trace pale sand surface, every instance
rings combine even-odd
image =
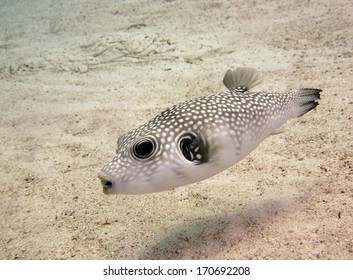
[[[24,1],[0,0],[0,109],[1,139],[0,162],[1,167],[0,246],[0,259],[353,259],[352,119],[353,65],[353,4],[352,0],[274,1],[112,1]],[[190,98],[223,91],[222,78],[228,67],[253,66],[262,72],[265,81],[255,89],[273,91],[299,87],[314,87],[324,89],[318,109],[286,124],[284,133],[270,137],[239,164],[210,179],[192,185],[161,193],[138,196],[104,196],[97,174],[99,167],[113,157],[118,136],[145,122],[167,107]]]

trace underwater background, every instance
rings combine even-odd
[[[353,188],[352,106],[353,48],[353,4],[351,0],[222,1],[150,0],[136,1],[92,0],[60,1],[46,0],[38,1],[0,0],[0,196],[0,259],[353,259]],[[148,120],[166,108],[188,99],[223,91],[222,79],[226,70],[240,66],[254,67],[261,72],[264,81],[255,90],[280,91],[301,87],[322,88],[321,101],[316,110],[287,124],[283,133],[270,137],[240,163],[210,179],[166,192],[137,196],[104,196],[97,174],[102,165],[114,156],[118,137]]]

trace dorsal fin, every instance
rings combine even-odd
[[[256,70],[256,69],[248,67],[239,67],[234,71],[229,69],[226,73],[223,80],[224,85],[230,90],[234,89],[238,89],[243,91],[247,91],[259,84],[260,84],[262,80],[259,74]]]

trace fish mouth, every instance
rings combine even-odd
[[[112,194],[113,184],[113,182],[108,179],[106,174],[105,174],[102,172],[101,171],[98,175],[98,177],[101,181],[101,183],[103,187],[103,193],[109,195],[107,194]]]

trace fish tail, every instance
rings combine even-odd
[[[293,111],[293,117],[300,117],[318,106],[319,103],[316,101],[320,99],[320,92],[322,91],[321,89],[307,88],[299,88],[301,89],[297,89],[292,92],[292,96],[293,98],[291,103]]]

